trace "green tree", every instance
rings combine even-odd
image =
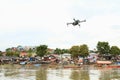
[[[55,54],[59,54],[68,53],[70,51],[68,49],[64,49],[56,48],[54,51]]]
[[[14,53],[13,53],[11,48],[7,48],[6,51],[6,56],[13,56]]]
[[[37,47],[36,50],[36,54],[41,57],[43,57],[47,52],[47,47],[49,46],[45,45],[41,45]]]
[[[69,50],[67,49],[62,49],[62,53],[69,53]]]
[[[7,48],[6,51],[6,56],[17,56],[18,57],[20,53],[20,51],[16,50],[12,50],[12,48]]]
[[[70,52],[73,58],[77,58],[79,56],[85,57],[89,55],[89,50],[87,45],[85,44],[78,46],[73,46],[70,48]]]
[[[55,54],[62,54],[62,50],[60,48],[56,48],[54,51]]]
[[[13,56],[14,53],[12,52],[8,52],[7,51],[6,56]]]
[[[7,52],[11,52],[12,51],[11,48],[7,48],[6,51]]]
[[[19,57],[20,51],[14,51],[13,54],[13,56],[15,56]]]
[[[26,52],[31,53],[33,52],[33,51],[30,47],[28,51]]]
[[[73,58],[79,58],[77,57],[81,54],[79,54],[80,47],[78,46],[72,46],[70,49],[70,53]]]
[[[119,55],[120,55],[120,49],[116,46],[112,46],[110,50],[110,54],[114,56]]]
[[[32,53],[34,53],[33,49],[29,48],[28,52],[27,50],[28,55],[26,56],[31,57],[32,55]]]
[[[101,55],[105,54],[109,54],[110,50],[110,47],[108,42],[98,42],[97,45],[97,49],[100,54]]]
[[[80,56],[85,57],[89,55],[89,50],[87,45],[85,44],[81,45],[80,46],[80,51],[79,49]]]
[[[30,48],[26,51],[29,53],[35,53],[36,52],[36,48]]]
[[[2,51],[0,51],[0,56],[2,56]]]
[[[28,53],[28,55],[26,56],[31,57],[32,55],[32,53]]]

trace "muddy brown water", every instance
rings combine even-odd
[[[120,80],[120,69],[113,69],[101,68],[97,68],[89,66],[85,66],[81,68],[75,68],[77,69],[69,68],[65,69],[60,67],[58,68],[51,68],[43,66],[29,66],[13,65],[0,65],[0,80]]]

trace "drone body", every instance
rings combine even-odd
[[[85,22],[87,21],[85,20],[81,20],[83,21],[73,19],[74,21],[75,22],[67,23],[67,25],[72,24],[74,26],[78,25],[79,26],[81,25],[78,23]]]

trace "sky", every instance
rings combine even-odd
[[[69,0],[0,0],[0,50],[3,51],[7,48],[13,47],[17,47],[18,45],[27,46],[33,46],[46,45],[50,48],[59,48],[64,49],[62,48],[68,49],[75,45],[78,45],[87,44],[88,48],[92,49],[96,48],[98,41],[103,41],[108,42],[110,46],[116,46],[120,47],[120,33],[119,35],[120,29],[120,0]],[[82,20],[86,19],[86,22],[79,24],[82,26],[73,26],[71,25],[67,26],[66,23],[71,22],[73,22],[73,18],[77,19]]]

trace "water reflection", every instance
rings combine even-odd
[[[47,72],[45,68],[39,68],[36,72],[36,80],[47,80]]]
[[[72,72],[70,78],[73,80],[90,80],[89,75],[89,71],[87,70],[72,70]]]
[[[48,69],[48,76],[47,80],[72,80],[70,77],[72,70],[73,69]]]
[[[57,69],[52,68],[38,67],[39,68],[33,67],[27,68],[24,66],[25,67],[18,65],[3,65],[1,66],[0,64],[0,80],[120,80],[120,69],[90,69],[89,67],[85,67],[80,69],[61,69],[63,68]]]
[[[120,71],[117,69],[113,69],[115,70],[107,70],[101,71],[100,80],[120,80]]]
[[[8,66],[4,66],[4,73],[5,77],[10,77],[8,76],[12,77],[17,76],[15,75],[19,74],[19,72],[17,68],[13,65],[6,65]]]
[[[34,78],[35,74],[35,70],[31,70],[27,69],[26,68],[19,65],[0,65],[0,80],[35,80],[35,76]]]
[[[111,74],[114,74],[110,76],[112,77],[110,78],[115,79],[120,79],[120,71],[118,70],[113,70]]]

